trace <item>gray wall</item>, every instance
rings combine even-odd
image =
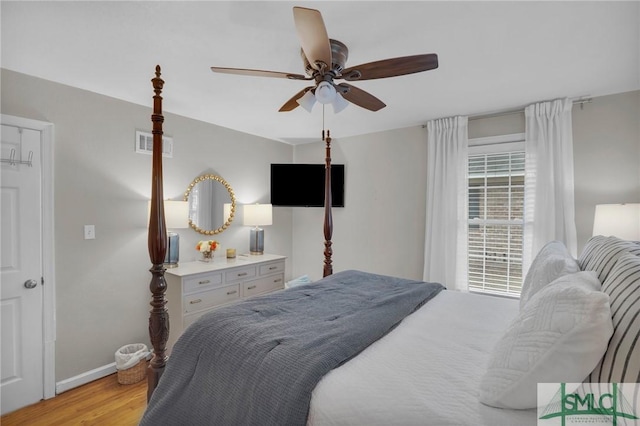
[[[350,268],[362,269],[421,280],[424,254],[424,234],[426,179],[426,129],[415,127],[350,138],[341,138],[334,133],[332,161],[345,164],[345,208],[333,209],[334,228],[333,249],[334,271]],[[573,107],[574,158],[576,221],[579,252],[591,235],[595,205],[603,203],[640,202],[640,91],[595,98],[592,103]],[[293,208],[293,276],[307,274],[314,279],[322,277],[323,239],[321,224],[323,212],[322,208]],[[473,119],[469,121],[469,137],[474,138],[524,132],[524,114],[516,113],[496,117]],[[324,143],[296,146],[294,156],[296,162],[324,163]]]
[[[148,327],[150,264],[147,246],[147,208],[151,187],[151,156],[134,152],[135,130],[151,130],[152,87],[149,82],[149,106],[140,106],[2,69],[1,78],[1,110],[3,114],[50,122],[55,125],[55,261],[57,302],[56,380],[60,381],[113,362],[115,351],[124,344],[140,342],[149,344]],[[174,156],[163,160],[165,198],[180,199],[190,183],[196,176],[206,172],[221,175],[232,187],[239,203],[269,202],[269,163],[274,162],[292,162],[292,146],[167,113],[164,124],[165,134],[174,138]],[[266,229],[265,247],[268,252],[291,256],[291,216],[275,211],[273,225]],[[249,229],[236,220],[229,229],[215,237],[225,247],[236,247],[240,253],[248,251]],[[180,261],[195,260],[195,243],[204,237],[190,229],[179,230],[181,237]],[[96,240],[83,240],[83,227],[86,223],[96,225]]]
[[[345,163],[345,208],[333,208],[333,270],[358,269],[384,274],[410,278],[422,277],[424,245],[426,188],[426,129],[414,127],[343,139],[337,138],[332,140],[332,163]],[[314,280],[322,277],[324,241],[323,230],[323,208],[297,208],[287,208],[293,211],[293,276],[307,274]],[[295,162],[324,163],[324,143],[313,143],[295,147]]]
[[[593,103],[584,105],[584,109],[573,107],[575,196],[576,220],[579,250],[591,236],[595,209],[596,204],[632,202],[640,202],[640,91],[596,98]]]
[[[134,153],[134,130],[151,130],[151,87],[149,83],[149,106],[140,106],[2,69],[1,78],[1,109],[4,114],[51,122],[55,124],[55,212],[57,311],[56,376],[60,381],[113,362],[113,352],[123,344],[148,341],[147,330],[150,274],[146,235],[147,206],[150,190],[151,156]],[[355,137],[333,139],[332,161],[346,165],[346,207],[334,209],[334,270],[357,269],[417,279],[422,278],[426,189],[426,130],[420,126]],[[576,106],[573,113],[576,192],[576,217],[580,249],[590,236],[595,204],[614,202],[640,202],[640,91],[597,98],[582,109]],[[167,113],[164,132],[175,139],[174,158],[164,160],[165,197],[179,200],[193,178],[205,172],[219,174],[232,185],[239,203],[269,202],[269,164],[273,162],[324,162],[324,144],[319,142],[295,147]],[[274,208],[274,225],[265,228],[266,251],[288,256],[286,278],[307,274],[314,279],[321,278],[324,246],[322,228],[323,208]],[[472,138],[525,131],[521,113],[503,116],[470,121],[469,132]],[[248,229],[237,221],[217,238],[225,246],[248,251]],[[181,230],[181,262],[195,259],[193,247],[202,236],[191,230]],[[83,240],[83,224],[96,224],[96,240]]]

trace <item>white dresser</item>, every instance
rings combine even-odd
[[[185,328],[206,313],[220,307],[255,295],[267,293],[284,288],[285,256],[268,254],[258,255],[240,255],[233,259],[226,259],[222,254],[211,262],[207,263],[199,261],[180,263],[178,267],[165,270],[165,277],[167,284],[166,296],[168,301],[167,305],[169,313],[170,332],[166,351],[170,354],[172,347]]]

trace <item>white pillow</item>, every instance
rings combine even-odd
[[[307,275],[303,275],[301,276],[285,283],[285,288],[290,288],[298,286],[303,284],[307,284],[312,282],[308,276]]]
[[[577,260],[573,258],[563,243],[559,241],[551,241],[544,246],[535,257],[525,277],[522,288],[520,298],[520,310],[530,300],[533,295],[558,278],[565,275],[579,272],[580,270]]]
[[[536,408],[537,383],[581,383],[598,363],[607,349],[607,344],[613,332],[608,295],[600,291],[601,285],[593,271],[585,271],[561,277],[535,294],[511,324],[492,352],[487,369],[481,381],[479,397],[481,403],[496,407],[521,409]]]

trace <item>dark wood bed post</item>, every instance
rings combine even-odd
[[[153,125],[152,182],[150,217],[148,235],[148,249],[152,266],[150,270],[152,277],[150,285],[150,290],[152,294],[149,322],[149,330],[150,340],[153,347],[153,356],[147,372],[147,400],[149,400],[163,373],[167,359],[165,351],[169,333],[169,318],[166,306],[165,292],[167,287],[164,275],[165,270],[164,263],[167,245],[166,229],[163,198],[162,147],[163,124],[164,118],[162,114],[162,99],[161,94],[164,82],[160,77],[160,66],[156,65],[155,77],[151,80],[155,91],[153,113],[151,117]]]
[[[333,225],[332,220],[332,207],[331,184],[331,139],[329,129],[325,139],[324,130],[323,131],[323,139],[326,143],[325,170],[324,219],[324,236],[325,240],[323,277],[329,276],[333,273],[332,266],[332,240]]]

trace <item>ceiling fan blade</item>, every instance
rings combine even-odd
[[[332,58],[330,42],[324,22],[321,14],[318,10],[301,7],[293,7],[294,21],[303,52],[312,67],[318,70],[322,68],[316,63],[320,62],[325,64],[327,70],[331,68]]]
[[[342,71],[342,78],[349,81],[377,79],[398,76],[431,70],[438,67],[438,59],[437,54],[423,54],[410,56],[394,58],[367,63],[348,68]]]
[[[336,86],[339,89],[347,89],[345,90],[338,90],[346,100],[363,108],[373,111],[377,111],[385,107],[387,105],[374,96],[363,90],[346,83],[342,83]]]
[[[259,70],[247,69],[231,68],[217,67],[211,67],[212,72],[231,74],[251,76],[269,77],[280,78],[285,78],[297,80],[309,80],[312,78],[299,74],[290,73],[271,71]]]
[[[314,86],[310,86],[303,89],[297,93],[284,104],[279,110],[279,112],[286,112],[291,111],[297,107],[300,105],[296,102],[299,98],[300,98],[306,94],[306,92],[314,88],[312,87]]]

